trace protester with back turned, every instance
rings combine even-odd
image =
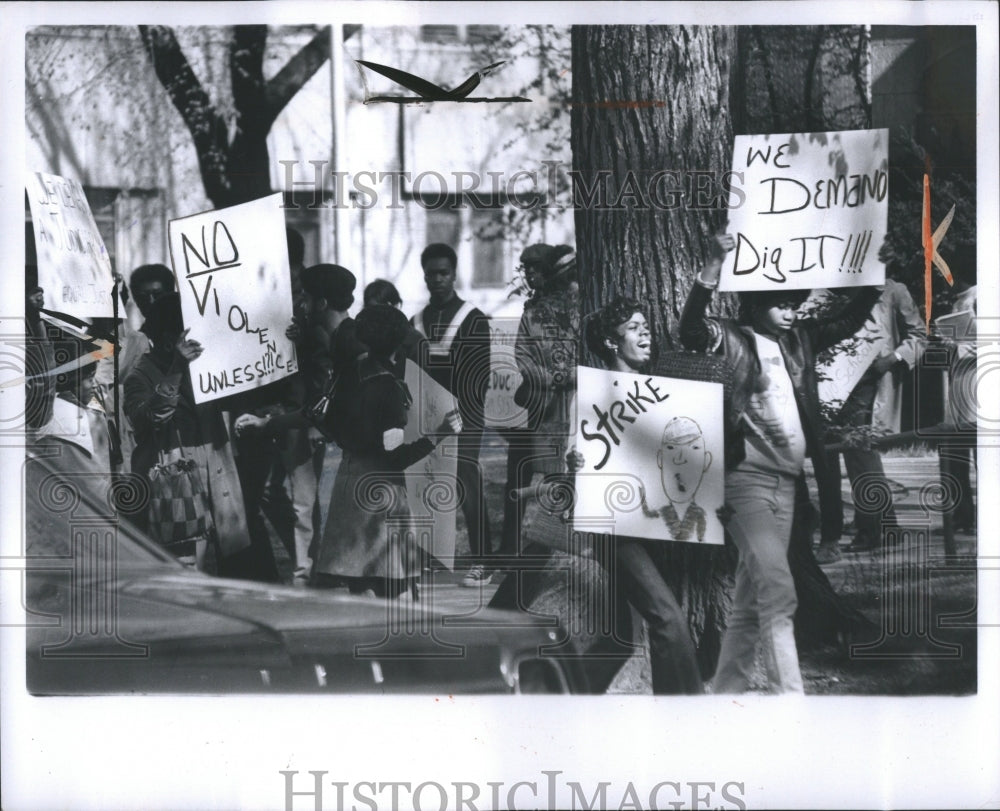
[[[136,445],[132,458],[132,472],[146,476],[162,454],[171,459],[181,456],[194,460],[203,485],[208,491],[213,526],[209,531],[215,534],[221,556],[220,568],[224,568],[225,559],[244,553],[249,546],[241,485],[233,456],[228,428],[216,403],[195,404],[187,365],[204,351],[201,344],[188,338],[182,322],[180,296],[170,292],[150,304],[143,329],[153,342],[150,351],[141,357],[124,383],[125,395],[124,409],[135,430]],[[206,536],[191,538],[173,551],[180,556],[196,555],[199,567],[203,565],[208,540]]]
[[[507,480],[501,553],[509,560],[520,552],[519,533],[525,505],[515,494],[528,485],[536,473],[562,473],[570,433],[576,384],[577,347],[580,331],[580,304],[574,252],[570,246],[536,244],[527,247],[521,254],[522,271],[533,294],[525,303],[515,343],[515,358],[522,381],[514,395],[515,404],[527,410],[527,427],[504,432],[508,447]]]
[[[355,360],[351,386],[338,387],[333,402],[340,426],[338,440],[343,452],[330,501],[330,511],[317,555],[314,579],[317,586],[346,585],[352,593],[394,598],[413,586],[420,574],[422,556],[417,547],[406,495],[404,469],[433,451],[436,442],[461,428],[461,420],[455,412],[445,417],[435,435],[405,444],[403,436],[412,399],[405,383],[391,371],[407,331],[406,317],[397,309],[388,305],[373,305],[363,309],[356,320],[358,337],[370,350]]]

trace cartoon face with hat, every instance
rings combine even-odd
[[[688,417],[680,416],[670,420],[665,427],[657,457],[663,491],[681,517],[694,499],[705,473],[711,465],[712,455],[706,450],[702,432],[698,423]]]

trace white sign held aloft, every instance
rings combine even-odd
[[[884,266],[877,257],[886,234],[888,205],[888,129],[852,131],[735,136],[733,159],[733,174],[743,179],[741,186],[745,199],[730,211],[728,230],[736,240],[736,246],[723,262],[720,290],[731,291],[849,287],[883,284]]]
[[[578,367],[578,415],[576,448],[586,460],[576,476],[574,528],[581,532],[612,532],[618,536],[722,545],[724,531],[716,513],[724,501],[723,388],[721,384]]]
[[[250,202],[170,221],[168,230],[171,260],[181,299],[183,319],[189,338],[201,342],[205,352],[189,366],[195,401],[201,403],[263,386],[293,374],[298,369],[294,343],[284,335],[294,313],[281,193]]]
[[[114,317],[112,263],[81,185],[75,180],[41,172],[28,174],[26,186],[35,238],[39,285],[44,291],[46,309],[85,319]]]

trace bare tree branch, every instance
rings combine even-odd
[[[239,117],[238,127],[245,133],[267,134],[273,121],[268,115],[268,106],[265,99],[266,86],[263,75],[263,58],[267,40],[267,27],[263,25],[238,25],[233,27],[233,34],[228,46],[233,100]]]
[[[330,56],[330,27],[324,27],[298,52],[286,64],[267,84],[266,91],[267,106],[272,122],[291,99],[317,71]],[[343,37],[345,42],[360,29],[361,25],[345,25]]]
[[[229,185],[226,176],[226,157],[228,150],[228,134],[225,122],[215,109],[187,61],[172,29],[164,26],[139,26],[140,35],[156,75],[183,119],[193,139],[207,196],[214,201],[225,197]]]

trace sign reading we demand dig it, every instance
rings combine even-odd
[[[171,259],[180,294],[184,324],[189,330],[188,338],[201,342],[205,352],[189,366],[195,401],[200,403],[260,387],[290,375],[298,369],[294,343],[284,333],[294,315],[284,218],[281,208],[281,193],[228,208],[206,212],[170,221],[168,230]]]
[[[743,179],[744,202],[730,211],[728,230],[738,243],[724,260],[719,289],[730,291],[827,288],[875,285],[884,283],[884,267],[877,257],[886,234],[888,205],[888,130],[876,130],[735,136],[732,172]]]

